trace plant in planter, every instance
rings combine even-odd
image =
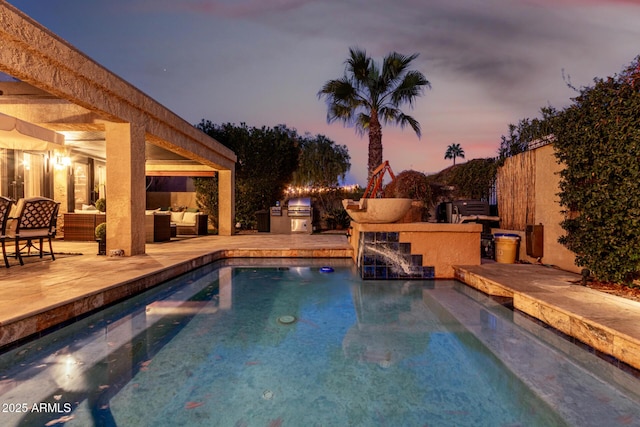
[[[100,223],[95,229],[95,236],[98,243],[98,255],[106,255],[106,229],[107,223]],[[96,204],[97,206],[97,201]]]
[[[348,228],[350,224],[350,218],[347,211],[342,207],[332,209],[325,214],[325,217],[330,229],[335,229],[340,230]]]
[[[106,200],[105,198],[101,198],[97,200],[96,199],[95,205],[96,209],[97,209],[101,212],[105,212],[106,210]]]

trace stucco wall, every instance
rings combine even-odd
[[[196,192],[146,192],[146,209],[155,209],[159,207],[164,207],[185,206],[189,208],[198,208],[196,200]]]
[[[435,266],[435,278],[454,278],[455,274],[453,269],[453,265],[481,265],[481,252],[480,241],[482,225],[473,223],[465,224],[425,223],[427,222],[409,223],[375,224],[362,224],[355,222],[351,222],[352,232],[350,243],[354,250],[354,261],[357,261],[359,238],[359,233],[364,231],[383,232],[399,232],[401,242],[411,243],[411,253],[415,255],[419,254],[423,256],[422,266]]]

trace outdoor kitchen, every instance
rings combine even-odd
[[[313,210],[310,198],[301,197],[289,199],[284,205],[279,202],[274,206],[270,208],[270,232],[277,234],[311,234],[313,231]]]

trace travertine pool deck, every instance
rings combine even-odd
[[[253,257],[352,258],[352,249],[344,234],[282,235],[261,234],[222,236],[208,236],[156,244],[147,244],[145,255],[130,257],[97,256],[97,243],[54,241],[54,252],[64,254],[83,253],[75,256],[59,255],[57,261],[32,259],[24,266],[19,266],[14,259],[10,269],[0,268],[0,349],[16,341],[151,287],[192,269],[221,258]],[[457,279],[488,294],[512,298],[514,307],[597,349],[640,370],[640,303],[596,291],[579,285],[580,275],[544,266],[534,265],[488,263],[474,266],[455,266]]]
[[[142,291],[193,269],[219,259],[249,257],[352,258],[352,251],[344,234],[289,235],[263,234],[228,236],[207,236],[147,245],[146,254],[132,257],[97,256],[97,243],[54,241],[54,252],[62,254],[84,254],[80,256],[58,255],[56,260],[32,258],[23,266],[18,265],[17,260],[10,259],[12,266],[8,269],[0,267],[0,347],[44,330],[106,305]]]
[[[514,308],[523,312],[586,344],[635,368],[640,370],[640,303],[584,287],[579,284],[582,276],[546,266],[523,264],[502,264],[493,263],[477,266],[456,266],[456,277],[461,281],[487,294],[512,298]]]

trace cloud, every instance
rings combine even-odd
[[[570,27],[566,17],[551,13],[537,6],[514,6],[511,1],[459,2],[444,0],[418,1],[414,0],[366,0],[324,1],[320,5],[302,0],[284,0],[263,2],[252,1],[230,5],[226,3],[210,1],[184,3],[181,7],[217,15],[250,20],[289,33],[299,41],[323,39],[344,44],[345,59],[348,46],[359,45],[375,56],[382,56],[392,50],[408,53],[420,52],[419,62],[433,70],[467,79],[476,79],[491,87],[515,87],[531,79],[543,65],[541,60],[545,47],[562,45],[565,49],[581,40],[579,36],[564,29]]]
[[[553,79],[555,85],[562,86],[561,70],[569,64],[586,63],[594,49],[606,50],[615,42],[610,36],[609,24],[583,20],[582,8],[578,1],[564,0],[558,5],[547,0],[516,2],[509,0],[487,0],[480,2],[441,0],[340,0],[326,0],[320,3],[290,0],[281,2],[247,2],[239,5],[235,15],[290,34],[302,43],[323,41],[327,43],[344,44],[345,59],[348,46],[359,45],[377,58],[393,50],[408,53],[419,52],[421,55],[416,62],[429,79],[433,75],[474,81],[485,89],[488,96],[502,102],[520,102],[513,95],[514,91],[529,88],[540,93],[550,83],[545,79]],[[592,0],[588,3],[599,6],[609,4]],[[618,0],[618,4],[635,2]]]
[[[312,0],[207,0],[175,1],[170,0],[154,1],[148,0],[148,1],[135,4],[131,6],[141,11],[143,10],[154,11],[162,10],[169,11],[169,10],[200,15],[206,15],[225,18],[249,18],[274,13],[284,13],[302,7]]]

